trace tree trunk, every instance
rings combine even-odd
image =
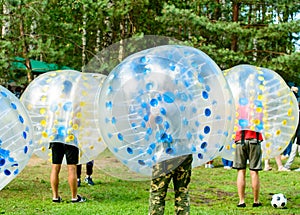
[[[27,82],[29,83],[33,80],[32,75],[32,70],[30,62],[30,59],[26,56],[28,56],[28,49],[25,36],[25,33],[23,21],[23,17],[21,15],[20,20],[20,37],[22,41],[22,55],[25,59],[25,63],[27,74]],[[19,7],[19,11],[21,11],[21,4],[17,7]]]
[[[215,20],[219,20],[219,19],[221,16],[221,9],[220,0],[216,0],[217,7],[215,9],[214,14],[214,18]]]
[[[233,1],[233,22],[238,22],[239,12],[239,10],[241,3],[240,3],[237,1]],[[238,39],[237,35],[233,35],[232,37],[231,46],[231,50],[232,50],[236,52],[238,47],[237,42],[238,44]]]
[[[86,27],[87,22],[86,19],[87,21],[86,8],[84,4],[83,7],[83,21],[82,25],[83,23],[82,38],[82,68],[85,65],[86,61],[86,53],[85,55],[86,49],[86,34],[87,36]]]
[[[3,21],[1,33],[2,34],[1,36],[3,39],[8,32],[9,32],[10,26],[10,20],[8,21],[4,19]],[[3,15],[9,17],[10,10],[8,8],[4,3],[3,5]]]

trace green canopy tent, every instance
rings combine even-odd
[[[33,73],[42,73],[50,71],[61,70],[72,70],[72,68],[65,66],[59,66],[58,64],[48,63],[41,61],[30,59],[30,63],[32,70]],[[10,71],[11,70],[25,70],[27,69],[25,65],[25,59],[20,57],[15,57],[15,61],[11,63]]]

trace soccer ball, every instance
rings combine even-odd
[[[275,208],[282,208],[286,207],[287,203],[287,199],[284,194],[280,193],[279,194],[275,194],[272,196],[271,205]]]

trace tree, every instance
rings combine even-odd
[[[118,42],[123,39],[145,35],[153,35],[168,36],[185,42],[205,52],[224,70],[243,63],[270,68],[277,72],[288,81],[293,80],[300,84],[300,80],[296,70],[299,66],[299,52],[296,52],[295,44],[299,39],[300,20],[296,20],[295,16],[299,11],[300,5],[291,0],[277,0],[276,2],[269,0],[260,1],[256,0],[208,0],[202,1],[194,0],[188,1],[170,0],[166,1],[156,0],[123,0],[119,1],[111,0],[44,0],[40,1],[26,0],[0,0],[1,11],[0,16],[2,28],[7,30],[1,32],[0,46],[4,48],[0,51],[0,61],[1,77],[8,79],[12,78],[16,72],[9,69],[16,56],[26,58],[27,78],[17,80],[22,81],[30,81],[31,69],[29,59],[41,60],[50,63],[69,66],[80,71],[98,52],[112,44]]]

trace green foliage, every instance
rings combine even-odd
[[[6,27],[6,31],[2,31],[0,43],[2,49],[0,53],[0,77],[9,77],[4,73],[7,73],[14,57],[39,60],[60,65],[65,65],[80,71],[99,51],[123,39],[130,38],[136,35],[158,35],[171,37],[185,42],[204,51],[223,69],[227,69],[238,64],[243,63],[275,69],[280,74],[288,81],[298,80],[297,69],[300,65],[293,55],[296,51],[295,45],[299,38],[300,20],[295,20],[295,16],[299,13],[300,5],[291,0],[279,0],[275,2],[270,0],[260,1],[254,0],[248,1],[215,1],[211,0],[201,1],[186,1],[170,0],[166,1],[154,0],[130,0],[114,1],[104,0],[100,1],[90,0],[45,0],[41,1],[25,0],[15,0],[5,1],[1,0],[0,5],[0,13],[1,27]],[[233,5],[238,5],[238,22],[233,22]],[[30,66],[26,71],[31,72]]]

